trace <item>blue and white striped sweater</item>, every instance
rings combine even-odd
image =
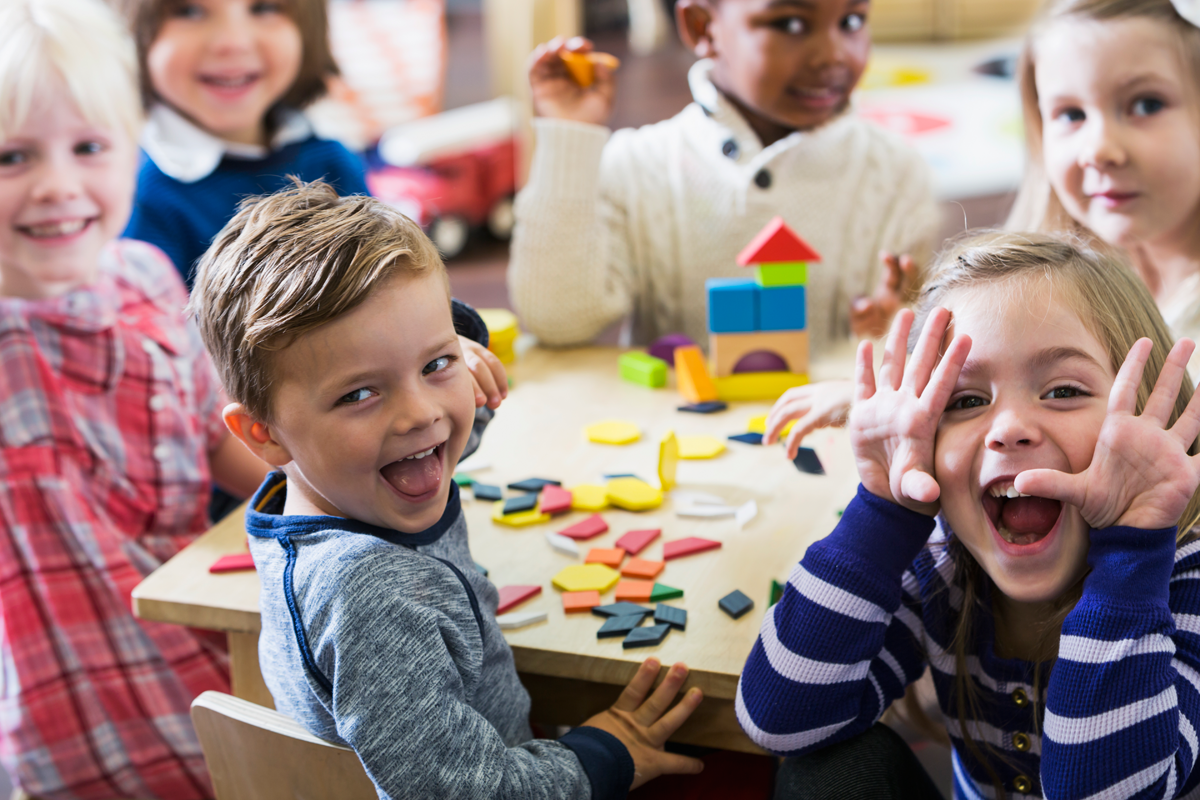
[[[1200,781],[1200,773],[1193,770],[1200,745],[1195,728],[1200,719],[1200,541],[1176,549],[1174,528],[1155,531],[1113,528],[1092,531],[1088,575],[1080,600],[1064,621],[1058,658],[1045,681],[1046,705],[1042,726],[1034,727],[1034,664],[995,656],[991,614],[981,612],[967,666],[982,699],[982,718],[969,720],[973,738],[996,746],[1008,761],[992,760],[1009,798],[1167,798],[1189,795]],[[861,487],[833,533],[811,546],[792,574],[780,603],[769,609],[740,681],[736,705],[740,723],[754,741],[778,754],[799,755],[848,738],[868,729],[929,664],[955,751],[956,796],[987,799],[996,796],[987,771],[963,745],[954,696],[954,657],[949,645],[962,594],[948,584],[954,570],[941,532],[931,519],[876,497]],[[1032,788],[1018,792],[1023,777]]]

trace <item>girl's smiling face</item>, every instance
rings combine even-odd
[[[1007,497],[1018,473],[1033,468],[1049,468],[1075,474],[1089,466],[1106,413],[1109,393],[1116,376],[1105,348],[1062,298],[1063,292],[1041,281],[1015,279],[996,285],[952,291],[943,303],[952,313],[952,333],[970,335],[973,345],[940,424],[935,445],[935,476],[941,489],[941,509],[947,523],[1004,595],[1017,602],[1040,603],[1057,599],[1085,573],[1090,528],[1076,508],[1043,498]]]

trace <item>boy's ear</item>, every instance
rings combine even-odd
[[[716,55],[710,29],[713,18],[712,8],[708,0],[678,0],[675,7],[676,23],[682,42],[699,58],[708,58]]]
[[[259,458],[273,467],[280,468],[293,460],[285,446],[274,437],[270,426],[253,418],[240,403],[231,403],[223,410],[223,417],[228,430]]]

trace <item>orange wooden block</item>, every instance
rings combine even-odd
[[[562,599],[564,613],[573,613],[587,611],[601,604],[599,591],[581,591],[579,592],[563,592]]]
[[[619,567],[625,556],[625,551],[620,548],[592,548],[585,559],[585,563],[597,563],[604,564],[613,568]]]
[[[652,579],[662,572],[665,566],[665,562],[659,561],[648,560],[635,557],[631,559],[621,568],[620,572],[622,576],[635,578]]]
[[[649,602],[654,588],[654,582],[649,580],[620,580],[616,587],[615,597],[616,601]]]
[[[684,398],[693,403],[712,401],[717,399],[717,389],[710,376],[703,355],[698,346],[677,347],[674,354],[678,390]]]
[[[742,333],[710,333],[709,345],[712,364],[712,376],[725,377],[734,374],[735,365],[747,354],[762,351],[773,353],[779,356],[786,362],[788,371],[800,374],[808,373],[809,363],[809,343],[807,329],[786,331],[765,331]]]

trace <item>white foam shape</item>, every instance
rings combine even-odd
[[[460,462],[456,467],[455,472],[460,473],[467,473],[485,470],[491,468],[492,464],[488,460],[475,456],[473,456]]]
[[[547,611],[521,611],[517,612],[510,612],[496,617],[497,622],[502,630],[513,629],[522,627],[546,620],[548,616]]]
[[[681,504],[696,505],[710,505],[723,506],[727,505],[725,499],[717,495],[711,493],[695,491],[689,491],[681,492],[677,491],[671,494],[676,502]]]
[[[568,537],[552,532],[546,532],[546,539],[553,549],[565,555],[578,558],[579,554],[579,550],[575,541]]]
[[[731,517],[736,515],[737,509],[731,506],[698,505],[692,504],[677,505],[675,511],[678,517],[712,518]]]
[[[758,508],[755,500],[751,499],[736,509],[735,518],[739,529],[743,528],[757,516]]]

